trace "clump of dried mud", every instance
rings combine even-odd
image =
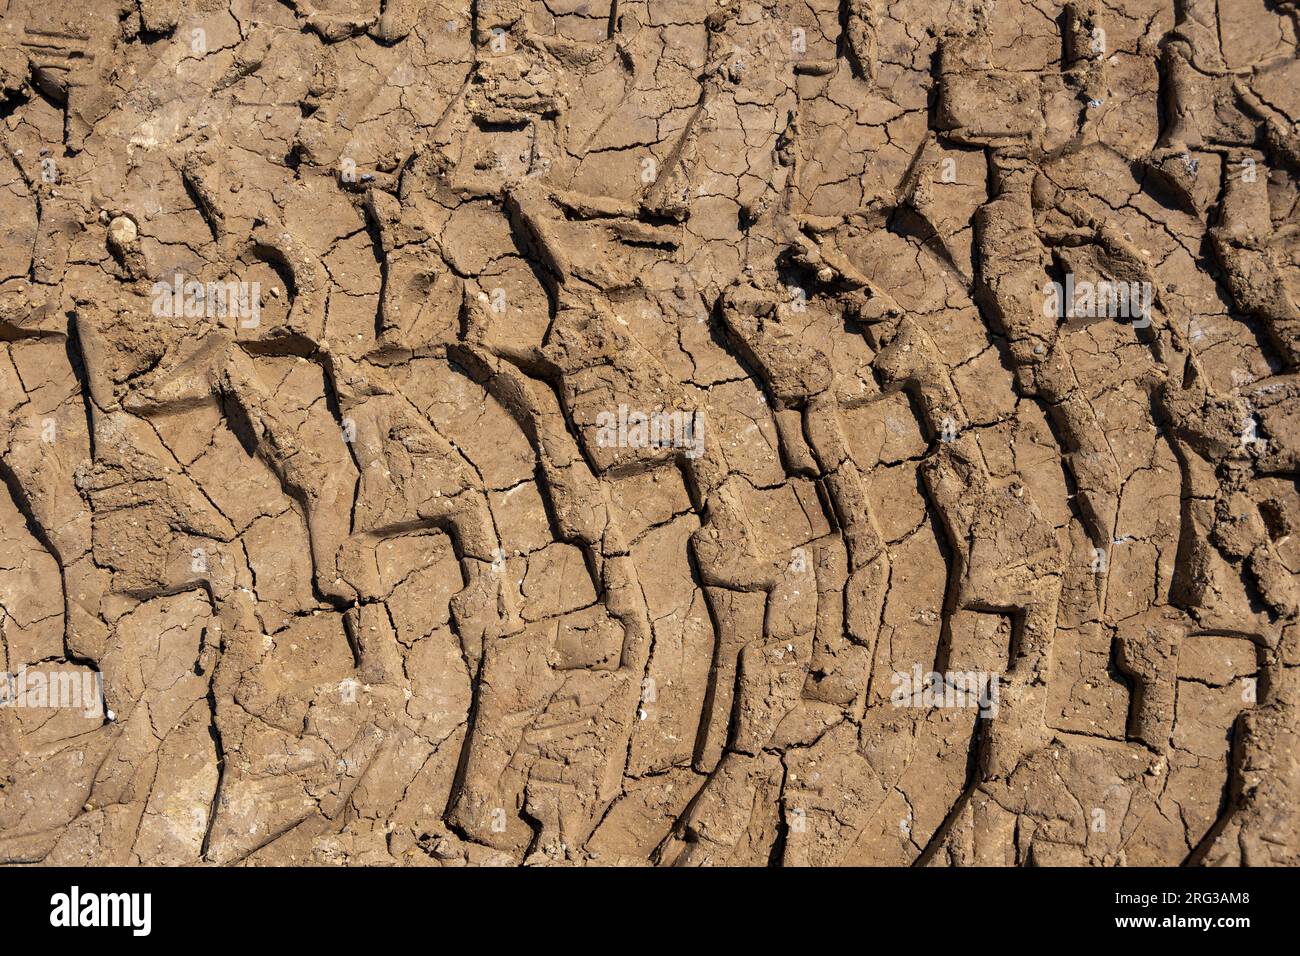
[[[0,860],[10,863],[1173,864],[1299,863],[1300,555],[1300,70],[1295,3],[1270,0],[1066,2],[884,0],[104,0],[7,0],[0,37],[0,243],[0,629]]]

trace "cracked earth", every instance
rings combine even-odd
[[[18,864],[1167,865],[1300,864],[1300,492],[1300,15],[1292,0],[259,0],[0,0],[0,665],[10,686],[0,714],[0,862]],[[997,709],[899,702],[900,675],[995,675]],[[1087,315],[1046,303],[1051,284],[1078,281],[1148,290],[1146,313]],[[693,423],[691,441],[636,441],[636,415],[660,413]],[[55,688],[97,687],[95,701],[56,707]]]

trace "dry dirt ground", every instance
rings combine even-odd
[[[0,631],[0,862],[55,864],[1279,864],[1300,862],[1300,494],[1300,69],[1295,2],[1277,0],[0,0]]]

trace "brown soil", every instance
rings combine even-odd
[[[896,0],[0,0],[0,416],[0,671],[47,680],[51,696],[0,707],[0,862],[77,864],[1063,864],[1300,864],[1300,491],[1300,54],[1292,0]],[[996,703],[900,696],[900,680],[932,672],[992,680]],[[104,707],[51,706],[61,689],[100,685]],[[1061,289],[1123,288],[1127,298],[1050,299]],[[664,443],[640,441],[642,414],[675,428]]]

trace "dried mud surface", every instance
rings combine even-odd
[[[729,0],[0,0],[0,476],[0,671],[101,681],[105,712],[36,705],[0,707],[0,861],[12,864],[755,864],[759,865],[1294,864],[1300,861],[1300,625],[1300,82],[1296,4],[1274,0]],[[1150,319],[1067,317],[1044,306],[1049,283],[1069,277],[1151,289]],[[999,708],[894,705],[896,675],[930,671],[996,674]],[[617,410],[690,414],[696,441],[657,447],[600,437]],[[177,311],[158,287],[175,279],[255,288],[243,312],[194,296]]]

